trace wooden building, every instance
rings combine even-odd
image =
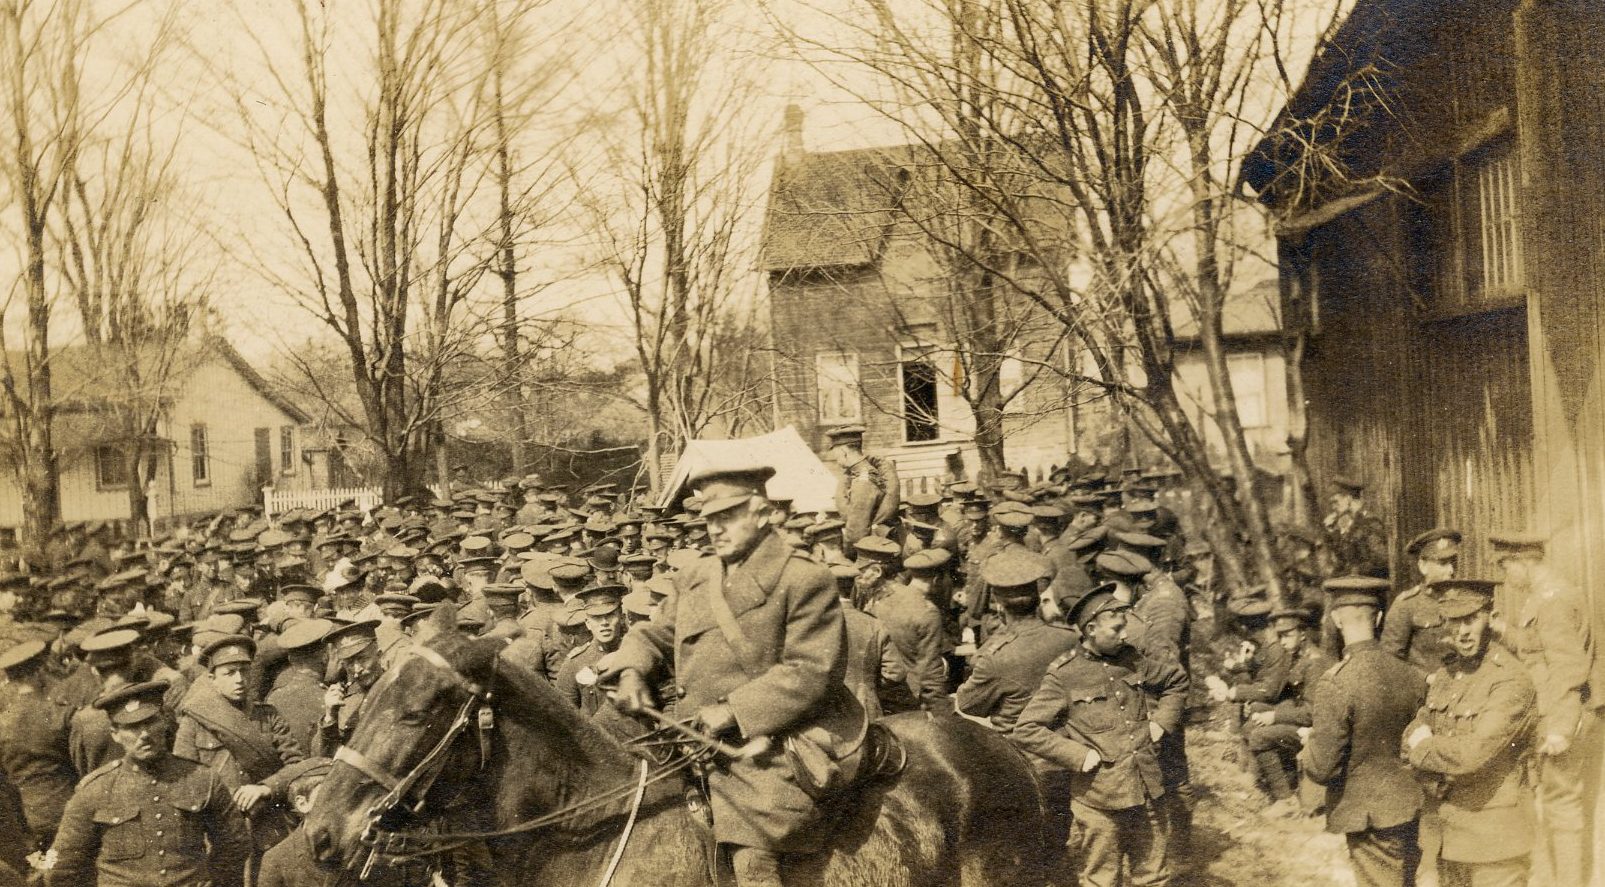
[[[1551,536],[1553,565],[1594,597],[1597,645],[1605,624],[1605,204],[1605,5],[1599,0],[1359,0],[1330,46],[1318,55],[1283,115],[1284,133],[1266,140],[1244,177],[1282,216],[1279,251],[1286,322],[1310,334],[1304,363],[1311,467],[1319,484],[1340,473],[1359,476],[1393,532],[1396,575],[1408,569],[1396,551],[1410,536],[1438,524],[1462,529],[1471,547],[1462,572],[1493,576],[1485,535],[1494,528],[1531,528]],[[1344,177],[1319,177],[1304,144],[1317,143],[1348,170]]]

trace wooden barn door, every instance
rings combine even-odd
[[[1432,476],[1419,480],[1430,483],[1435,524],[1459,529],[1467,534],[1468,547],[1462,558],[1462,575],[1496,578],[1484,536],[1493,528],[1523,528],[1531,515],[1533,480],[1532,454],[1533,438],[1526,313],[1520,308],[1430,323],[1422,327],[1424,373],[1417,403],[1423,406],[1418,451]],[[1401,533],[1411,535],[1426,528],[1401,528]]]

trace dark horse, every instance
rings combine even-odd
[[[687,780],[677,773],[644,789],[623,852],[618,849],[645,768],[643,756],[573,708],[543,678],[500,655],[505,642],[459,635],[444,607],[423,653],[406,656],[371,689],[358,729],[322,787],[306,825],[313,846],[323,861],[354,868],[371,856],[363,834],[377,824],[413,833],[452,800],[480,811],[478,823],[465,827],[462,816],[451,817],[446,831],[507,830],[536,820],[539,827],[487,840],[495,869],[505,884],[596,885],[609,880],[615,885],[708,885],[707,830],[688,799]],[[1041,883],[1044,823],[1042,796],[1029,764],[1001,735],[959,718],[911,713],[885,719],[908,753],[903,772],[832,802],[829,850],[788,866],[787,883],[839,887],[974,887]],[[494,727],[481,731],[474,724],[479,706],[493,711]],[[587,799],[602,799],[605,804],[551,817]]]

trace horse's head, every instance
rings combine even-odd
[[[362,837],[375,827],[396,827],[421,810],[441,774],[452,776],[478,770],[484,750],[476,736],[480,711],[487,703],[503,641],[467,638],[455,629],[455,608],[443,605],[429,618],[433,636],[426,644],[416,646],[374,684],[362,706],[360,721],[348,744],[336,754],[336,763],[321,788],[305,824],[315,852],[322,861],[349,864],[367,850]]]

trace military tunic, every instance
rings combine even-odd
[[[1436,598],[1423,585],[1416,585],[1401,593],[1388,608],[1381,634],[1380,642],[1383,650],[1412,664],[1425,675],[1430,675],[1443,665],[1450,652]]]
[[[1046,623],[1032,615],[1008,624],[994,632],[973,656],[971,675],[958,689],[955,698],[957,710],[969,716],[989,719],[996,729],[1007,730],[1013,726],[1042,682],[1050,664],[1077,645],[1077,635],[1068,627]]]
[[[1407,738],[1420,724],[1430,728],[1432,735],[1405,753],[1410,764],[1430,778],[1429,794],[1443,822],[1442,860],[1479,865],[1529,856],[1534,842],[1533,790],[1527,777],[1525,759],[1530,753],[1531,732],[1537,716],[1536,696],[1530,679],[1512,652],[1492,641],[1483,656],[1474,662],[1454,658],[1436,673],[1429,685],[1424,704],[1404,733]]]
[[[1346,835],[1357,882],[1362,886],[1405,883],[1404,873],[1413,872],[1419,852],[1413,831],[1424,800],[1414,773],[1399,757],[1400,738],[1426,697],[1426,680],[1420,673],[1372,640],[1349,645],[1340,664],[1331,668],[1309,692],[1313,702],[1311,731],[1301,758],[1304,772],[1311,780],[1326,787],[1326,830]]]
[[[607,705],[608,701],[605,688],[594,682],[590,686],[581,685],[577,679],[578,672],[586,668],[593,668],[606,652],[593,639],[570,650],[556,676],[555,685],[560,694],[569,701],[586,716],[590,717]]]
[[[150,765],[118,759],[86,776],[67,805],[53,848],[57,860],[45,881],[51,887],[239,887],[244,863],[250,851],[246,829],[220,777],[203,765],[168,754]]]
[[[19,792],[28,827],[37,841],[48,845],[78,780],[78,774],[68,756],[68,727],[70,711],[32,688],[24,686],[6,704],[0,715],[0,769]]]
[[[946,670],[943,657],[944,629],[941,613],[926,594],[911,587],[899,585],[879,603],[875,615],[884,627],[896,675],[900,676],[895,687],[890,687],[887,692],[888,712],[922,709],[936,711],[945,707]]]
[[[323,696],[322,675],[305,666],[292,664],[285,667],[278,675],[272,690],[268,693],[264,701],[278,713],[301,749],[310,750],[314,747],[320,721],[323,714]]]
[[[206,765],[218,774],[231,792],[246,784],[262,784],[270,790],[271,796],[260,801],[249,816],[257,851],[264,851],[283,839],[292,828],[287,794],[288,782],[278,776],[283,767],[306,759],[305,751],[297,744],[285,722],[270,705],[260,704],[238,714],[237,729],[256,731],[255,741],[265,758],[254,765],[258,769],[248,770],[246,765],[225,742],[224,737],[182,707],[173,746],[174,754]],[[212,688],[197,684],[197,690]]]

